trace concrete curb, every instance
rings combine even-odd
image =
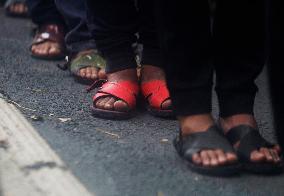
[[[8,103],[0,98],[0,191],[3,196],[68,196],[87,196],[92,195],[76,178],[68,169],[65,164],[60,158],[49,146],[46,142],[16,108],[14,105]]]

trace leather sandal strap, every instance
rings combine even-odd
[[[231,143],[234,144],[239,141],[249,133],[253,131],[256,131],[252,129],[252,127],[244,125],[240,125],[240,126],[235,127],[229,130],[226,134],[226,136]]]
[[[225,152],[234,152],[234,149],[221,132],[219,128],[216,126],[211,126],[207,131],[203,132],[194,133],[184,137],[180,136],[181,141],[179,142],[182,144],[181,149],[182,153],[187,159],[191,159],[193,155],[193,154],[198,153],[203,150],[213,150],[220,149],[224,151]]]
[[[42,25],[38,30],[36,33],[36,34],[32,43],[32,45],[35,45],[40,44],[46,41],[50,41],[60,43],[58,44],[63,45],[64,41],[64,28],[60,25],[55,25],[58,27],[55,29],[50,27],[50,25],[46,24],[48,25]]]
[[[94,105],[97,100],[106,96],[110,95],[122,100],[127,103],[130,108],[134,108],[136,104],[136,98],[138,94],[139,90],[138,86],[136,83],[128,81],[123,81],[119,82],[108,82],[104,83],[100,89],[95,95],[93,98]]]
[[[170,98],[170,95],[165,81],[159,80],[153,80],[153,81],[141,83],[141,91],[144,97],[147,98],[148,101],[151,106],[152,107],[160,109],[162,105],[166,100]]]
[[[253,150],[258,150],[263,147],[273,147],[273,145],[267,141],[260,135],[259,130],[253,128],[247,125],[241,125],[230,129],[226,135],[226,136],[232,144],[234,144],[239,141],[240,141],[239,146],[237,150],[237,152],[241,159],[248,161],[250,160],[250,156]]]

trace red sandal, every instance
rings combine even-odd
[[[165,101],[170,99],[170,95],[166,84],[165,81],[161,80],[152,80],[154,81],[144,82],[141,85],[141,91],[144,97],[148,102],[147,110],[153,115],[158,117],[169,118],[173,118],[174,116],[173,111],[170,109],[162,109],[162,105]]]
[[[129,81],[109,82],[105,80],[104,81],[102,85],[101,83],[101,86],[93,98],[92,114],[96,117],[109,119],[120,120],[128,119],[132,117],[133,115],[133,110],[135,109],[137,96],[139,92],[139,86],[135,82]],[[112,96],[121,100],[122,100],[127,103],[130,109],[129,111],[125,112],[110,110],[106,110],[97,108],[96,105],[96,100],[97,102],[100,98],[109,97],[107,96]],[[90,87],[90,89],[88,90],[90,90],[94,87]]]

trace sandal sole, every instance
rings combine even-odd
[[[52,61],[63,60],[65,59],[65,55],[60,55],[52,57],[43,56],[39,56],[32,54],[30,56],[35,59],[44,60]]]
[[[176,118],[176,117],[173,112],[172,110],[161,110],[153,108],[148,105],[147,107],[147,111],[152,115],[156,117],[170,119],[175,120]]]
[[[26,19],[30,18],[28,14],[17,14],[6,12],[5,15],[12,18],[17,18],[18,19],[19,18]]]
[[[283,173],[283,162],[277,164],[271,163],[244,163],[242,166],[243,171],[250,173],[262,175],[275,175]]]
[[[132,111],[128,112],[124,112],[110,111],[96,108],[92,106],[91,108],[92,114],[95,117],[106,119],[115,120],[126,120],[131,118],[134,117],[134,112]]]
[[[178,143],[175,138],[173,142],[173,143],[176,150],[179,155],[179,156],[183,161],[188,166],[191,171],[204,175],[211,176],[225,177],[229,177],[234,176],[239,174],[241,169],[241,164],[238,163],[225,166],[216,167],[212,168],[213,167],[207,167],[199,166],[195,164],[188,160],[184,159],[183,155],[180,152]]]

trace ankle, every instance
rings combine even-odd
[[[257,128],[257,123],[253,115],[249,114],[237,114],[239,115],[234,115],[229,117],[221,118],[220,118],[219,122],[225,133],[226,133],[231,129],[237,126],[242,125],[246,125],[250,126],[254,128]]]
[[[75,54],[75,58],[82,55],[86,55],[91,53],[95,51],[94,49],[87,49],[89,50],[84,50],[79,52]]]
[[[110,81],[114,81],[112,82],[119,81],[126,81],[124,80],[136,82],[138,81],[137,74],[137,72],[135,68],[132,69],[128,69],[120,71],[115,72],[113,73],[107,74],[107,79]]]
[[[213,125],[214,125],[214,120],[211,114],[200,114],[200,115],[182,116],[178,116],[178,119],[180,124],[182,135],[187,135],[198,132],[203,132],[207,130]]]
[[[159,67],[151,65],[143,65],[141,69],[141,81],[144,82],[150,81],[153,80],[165,80],[165,73],[163,69]]]

